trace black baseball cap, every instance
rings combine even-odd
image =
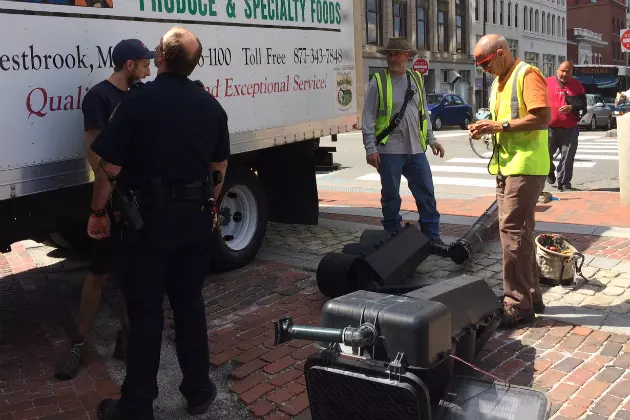
[[[147,48],[144,43],[137,39],[124,39],[115,46],[112,52],[112,60],[115,65],[121,65],[130,60],[151,59],[155,59],[155,51],[152,51]]]

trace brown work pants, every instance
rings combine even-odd
[[[536,249],[533,235],[535,224],[535,209],[539,197],[544,188],[546,177],[529,175],[521,176],[509,176],[497,175],[497,199],[499,214],[499,227],[503,258],[504,302],[520,309],[532,310],[533,300],[541,300],[539,285],[539,278],[535,255]]]

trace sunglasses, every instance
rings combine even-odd
[[[496,52],[494,53],[482,60],[476,63],[477,66],[482,68],[484,69],[488,67],[492,59],[496,56]]]

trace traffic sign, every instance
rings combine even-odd
[[[630,52],[630,29],[623,29],[620,34],[622,50],[628,52]]]
[[[413,70],[418,72],[422,74],[423,75],[427,73],[429,68],[429,62],[423,58],[419,58],[414,61],[413,66]]]

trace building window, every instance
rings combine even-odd
[[[493,22],[491,23],[496,24],[497,22],[497,0],[493,0]]]
[[[483,0],[484,14],[484,22],[488,23],[488,0]]]
[[[406,20],[407,12],[407,3],[399,1],[395,1],[393,4],[393,37],[407,37],[407,18]]]
[[[550,35],[551,33],[551,14],[548,13],[547,16],[547,34]]]
[[[381,0],[366,0],[365,6],[366,8],[366,43],[369,45],[380,45],[382,40],[382,31],[381,8]]]
[[[518,57],[518,40],[508,39],[507,40],[511,54],[515,57]]]
[[[417,48],[420,50],[429,50],[428,41],[428,7],[427,0],[416,0],[417,8],[416,12],[417,20]]]
[[[461,77],[460,81],[464,83],[470,83],[471,81],[470,70],[460,70],[459,73]]]
[[[465,43],[467,38],[466,37],[466,27],[465,23],[466,15],[466,7],[463,1],[461,4],[456,4],[455,8],[456,18],[455,22],[456,24],[456,53],[465,53],[467,50]]]
[[[533,10],[531,7],[529,10],[529,31],[533,31],[534,29],[534,19]]]
[[[553,55],[543,54],[543,74],[547,77],[553,76],[554,72],[554,57]]]
[[[520,27],[518,25],[518,2],[515,6],[514,11],[514,27],[516,28]]]
[[[508,27],[511,26],[511,16],[512,6],[511,2],[508,2],[507,17],[507,25]]]
[[[502,0],[500,2],[499,22],[501,26],[502,25],[504,24],[503,18],[504,16],[504,1]]]
[[[564,56],[558,56],[559,64],[559,65],[564,62],[566,61],[566,57]]]
[[[540,31],[540,17],[539,12],[537,9],[535,12],[535,32],[539,33]],[[544,15],[543,13],[543,17],[544,19]]]
[[[524,55],[524,60],[529,64],[538,67],[538,58],[539,54],[538,53],[530,52],[525,52]]]
[[[563,16],[562,21],[562,27],[561,31],[562,37],[566,37],[565,24],[565,19]]]
[[[442,52],[447,51],[448,40],[447,38],[448,32],[447,28],[448,24],[448,16],[447,12],[439,10],[437,15],[438,19],[438,51]]]
[[[542,34],[545,34],[546,25],[545,14],[546,16],[545,12],[542,12]]]
[[[479,0],[475,0],[475,21],[479,21]]]
[[[523,26],[524,30],[528,30],[528,10],[527,6],[524,6],[524,19]]]
[[[552,26],[552,36],[555,36],[556,34],[556,30],[555,21],[556,23],[555,15],[553,15],[551,20]]]
[[[559,15],[557,18],[557,26],[556,24],[557,32],[557,36],[562,37],[561,30],[561,19]]]

